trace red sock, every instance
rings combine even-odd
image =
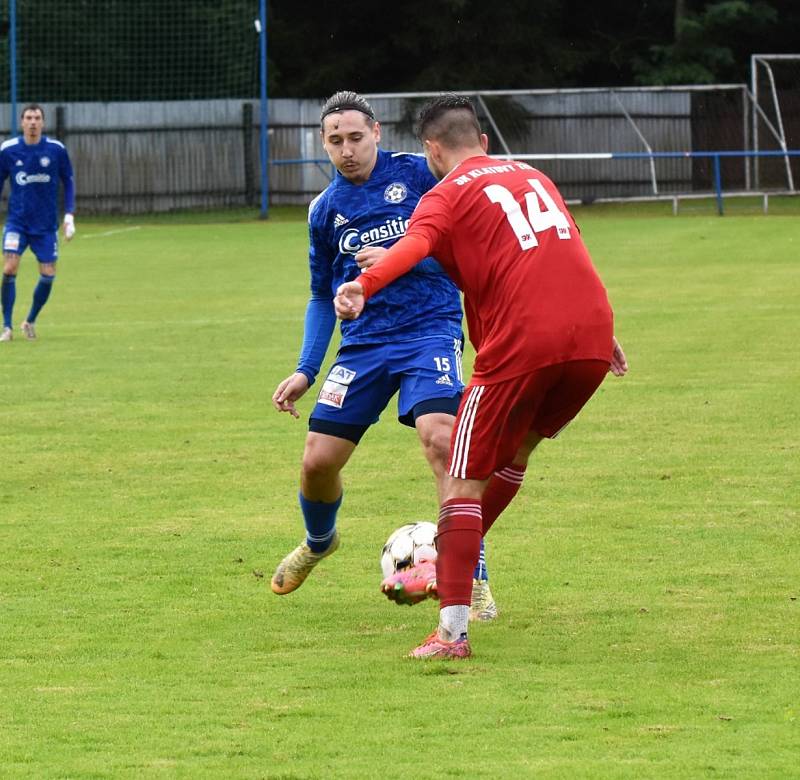
[[[494,473],[488,483],[482,498],[482,524],[484,537],[495,521],[510,503],[519,490],[522,484],[526,467],[512,464]]]
[[[441,507],[439,517],[436,541],[438,555],[436,563],[437,587],[441,607],[456,605],[469,605],[471,601],[473,572],[480,554],[481,530],[481,502],[477,499],[459,499],[447,500]]]

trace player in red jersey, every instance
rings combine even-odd
[[[449,478],[440,510],[437,539],[436,588],[441,603],[439,628],[410,654],[416,657],[464,657],[472,653],[466,636],[472,573],[482,537],[519,489],[529,457],[542,438],[552,438],[573,419],[610,371],[621,376],[628,370],[624,354],[613,334],[613,316],[606,292],[572,218],[553,182],[525,162],[495,160],[486,155],[487,143],[469,99],[445,94],[430,101],[420,112],[418,132],[430,169],[441,181],[419,201],[404,237],[356,281],[340,285],[334,305],[340,318],[357,318],[369,297],[429,254],[434,254],[463,291],[470,338],[477,352],[472,378],[462,400],[451,442]],[[420,598],[420,577],[412,570],[384,589],[391,599],[414,602]]]

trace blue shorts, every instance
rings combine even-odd
[[[368,427],[376,422],[394,394],[398,392],[398,420],[413,428],[417,417],[424,413],[443,412],[455,415],[464,386],[462,372],[462,341],[449,336],[433,336],[400,343],[377,344],[342,347],[319,392],[316,404],[310,415],[309,426],[311,430],[358,441]]]
[[[6,224],[3,233],[3,252],[22,255],[29,245],[39,263],[49,263],[56,262],[58,258],[58,236],[57,231],[43,234],[30,234],[10,224]]]

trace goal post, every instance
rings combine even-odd
[[[751,83],[750,87],[752,135],[753,151],[782,150],[784,154],[781,159],[766,161],[757,156],[753,158],[753,175],[755,188],[760,189],[781,184],[792,192],[796,191],[795,183],[798,172],[797,163],[786,151],[800,147],[800,54],[752,54],[751,59]]]

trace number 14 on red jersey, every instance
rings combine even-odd
[[[527,180],[532,189],[524,195],[527,217],[523,214],[522,205],[506,187],[498,184],[490,184],[482,190],[492,203],[499,204],[505,213],[509,224],[516,236],[522,250],[528,250],[539,245],[536,234],[556,227],[558,238],[563,240],[570,239],[570,225],[566,215],[560,210],[540,180],[532,178]]]

